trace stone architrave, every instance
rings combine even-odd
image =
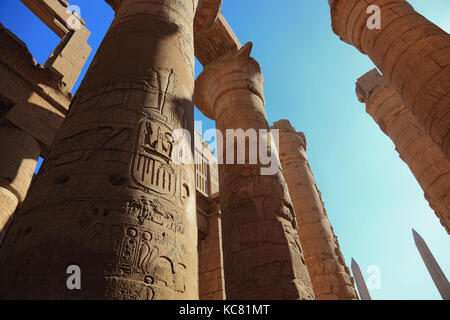
[[[288,120],[279,120],[270,128],[279,130],[279,155],[285,178],[288,185],[291,199],[296,213],[300,240],[304,253],[315,296],[319,300],[339,300],[358,299],[354,286],[354,282],[347,267],[336,236],[331,225],[309,164],[306,154],[306,138],[302,132],[296,132]]]
[[[194,52],[193,30],[194,18],[198,1],[146,0],[109,0],[116,15],[72,103],[71,107],[35,182],[9,230],[0,253],[0,298],[114,299],[198,299],[197,235],[194,168],[192,164],[180,164],[171,158],[177,145],[172,133],[178,129],[185,129],[193,136]],[[66,281],[70,280],[66,270],[71,265],[80,266],[82,290],[68,290]]]
[[[240,145],[233,145],[238,138],[228,132],[239,129],[252,135],[256,140],[260,138],[259,149],[276,155],[276,150],[266,143],[260,141],[269,138],[258,130],[262,129],[268,131],[269,127],[264,107],[263,78],[259,64],[250,56],[252,44],[248,43],[239,50],[234,50],[210,63],[196,79],[195,102],[198,108],[207,116],[216,121],[216,129],[225,136],[223,158],[228,158],[227,164],[222,164],[219,156],[219,174],[220,206],[222,213],[222,227],[226,299],[313,299],[314,296],[297,232],[297,222],[286,184],[277,160],[276,169],[272,175],[262,175],[261,168],[266,167],[259,156],[251,165],[249,148],[255,151],[257,142],[250,137],[244,138]],[[245,150],[245,158],[242,164],[237,163],[236,154]],[[223,150],[219,146],[219,153]]]
[[[366,110],[380,127],[383,132],[392,140],[401,159],[408,165],[424,192],[425,197],[447,231],[450,235],[450,162],[426,132],[421,128],[416,119],[405,105],[400,96],[386,81],[377,70],[373,69],[357,80],[356,91],[359,101],[366,104]]]
[[[441,149],[443,153],[450,161],[450,35],[415,11],[413,7],[405,0],[329,0],[331,9],[332,30],[344,41],[354,46],[363,53],[368,55],[382,73],[387,82],[398,92],[404,103],[416,118],[419,123]],[[378,17],[380,24],[376,24]]]
[[[34,138],[24,131],[18,128],[12,127],[0,126],[0,221],[0,244],[1,244],[6,230],[6,226],[9,222],[18,205],[24,200],[31,182],[41,149],[39,144]]]

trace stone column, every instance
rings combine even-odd
[[[344,41],[355,46],[363,53],[368,55],[380,70],[387,81],[399,94],[405,104],[432,139],[441,149],[445,156],[450,160],[450,118],[448,114],[450,109],[450,35],[432,23],[415,11],[411,5],[405,0],[329,0],[331,7],[331,14],[333,31]],[[377,5],[380,9],[381,29],[369,29],[366,24],[370,16],[367,12],[369,5]]]
[[[306,262],[316,298],[322,300],[337,299],[335,300],[358,299],[354,286],[354,282],[340,249],[339,244],[329,220],[321,198],[321,194],[317,187],[306,156],[306,139],[303,133],[297,133],[288,120],[281,120],[274,123],[272,129],[280,129],[279,153],[282,166],[296,214],[299,228],[299,236],[305,254]]]
[[[177,129],[187,129],[193,137],[193,108],[194,74],[193,23],[198,1],[148,0],[117,0],[109,2],[117,13],[102,43],[61,127],[39,175],[10,230],[0,253],[0,298],[114,299],[198,299],[197,229],[196,219],[194,166],[177,164],[172,157],[176,146],[172,132]],[[71,265],[79,265],[81,272],[81,290],[68,290],[66,268]]]
[[[41,151],[39,143],[30,135],[21,129],[13,127],[0,126],[0,245],[6,231],[6,227],[18,205],[24,200],[31,182],[37,162],[39,156]]]
[[[375,68],[357,80],[356,91],[359,101],[366,103],[366,110],[376,122],[384,133],[392,140],[400,157],[409,167],[425,193],[425,197],[445,228],[450,234],[450,163],[441,150],[432,140],[428,134],[422,130],[416,119],[405,105],[400,96],[385,80]]]
[[[259,133],[259,129],[268,130],[269,128],[264,108],[263,79],[260,67],[256,61],[250,57],[252,44],[248,43],[239,50],[235,50],[207,65],[196,81],[195,101],[198,108],[207,116],[216,120],[216,128],[225,135],[230,129],[241,129],[250,135],[241,139],[228,132],[225,141],[224,159],[231,158],[233,163],[221,164],[219,154],[219,175],[220,205],[222,213],[222,224],[226,299],[313,299],[314,297],[297,232],[297,223],[285,181],[276,158],[276,168],[271,175],[263,175],[260,169],[264,166],[260,157],[251,161],[253,153],[249,154],[249,149],[255,152],[258,138],[267,139],[266,135]],[[233,150],[240,152],[245,151],[245,163],[238,165],[235,155],[231,156]],[[259,146],[264,152],[273,150],[275,156],[276,150],[260,142]],[[235,149],[234,141],[241,140]]]

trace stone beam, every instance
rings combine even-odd
[[[198,6],[194,22],[194,39],[195,55],[201,64],[205,66],[219,57],[224,55],[232,50],[240,49],[242,46],[224,16],[220,11],[222,0],[200,0]],[[123,0],[104,0],[116,11],[117,11]]]
[[[195,54],[200,63],[205,66],[219,57],[224,55],[232,50],[241,48],[241,44],[226,20],[222,13],[219,13],[213,25],[204,32],[195,37],[194,41],[195,45]]]
[[[70,91],[73,87],[80,74],[83,67],[91,51],[90,45],[86,44],[91,32],[84,26],[85,22],[77,13],[72,13],[68,10],[69,4],[66,0],[21,0],[34,14],[62,39],[43,67],[53,70],[62,75],[62,83],[66,91]],[[68,28],[67,22],[71,19],[76,19],[77,24],[76,28]]]
[[[11,32],[0,24],[0,74],[5,75],[0,78],[0,98],[11,101],[8,107],[3,110],[3,117],[16,126],[27,132],[40,142],[44,154],[51,144],[55,134],[61,123],[71,101],[71,95],[60,90],[61,84],[61,75],[50,69],[44,69],[33,58],[26,45]]]
[[[26,6],[43,22],[54,32],[62,39],[70,30],[67,28],[66,21],[72,16],[67,10],[70,4],[64,0],[20,0]],[[78,16],[79,19],[84,26],[85,21]]]

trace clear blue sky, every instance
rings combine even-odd
[[[354,48],[342,42],[331,32],[328,0],[288,0],[284,1],[262,0],[224,0],[223,12],[242,44],[251,40],[254,44],[253,55],[261,64],[265,79],[266,110],[271,123],[282,118],[288,118],[298,131],[304,131],[307,138],[310,164],[347,262],[353,257],[358,261],[365,276],[368,265],[378,265],[381,270],[381,289],[370,291],[373,299],[440,299],[439,295],[415,247],[410,228],[415,228],[425,239],[446,274],[450,278],[450,242],[448,236],[423,197],[423,192],[405,163],[398,157],[393,144],[365,111],[365,106],[357,101],[355,93],[355,80],[374,67],[373,63]],[[0,22],[24,40],[37,61],[43,64],[60,39],[53,33],[17,0],[0,0]],[[72,0],[71,3],[81,6],[81,13],[92,33],[89,43],[93,49],[90,62],[113,18],[113,12],[103,0]],[[450,0],[410,0],[416,9],[446,31],[450,33]],[[203,130],[215,125],[196,111],[196,120],[203,120]],[[198,65],[197,74],[202,69]]]

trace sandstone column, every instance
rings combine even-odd
[[[450,160],[450,35],[416,12],[410,4],[404,0],[329,0],[331,7],[331,14],[333,31],[344,41],[355,46],[363,53],[368,55],[380,70],[387,81],[400,95],[405,104],[432,139],[441,149],[445,156]],[[367,11],[369,5],[377,5],[381,10],[381,29],[369,29],[366,23],[370,16]]]
[[[0,298],[167,299],[198,299],[197,237],[194,170],[193,165],[181,165],[174,162],[172,156],[175,146],[172,133],[175,129],[186,128],[193,134],[194,54],[193,49],[193,21],[198,1],[148,0],[109,0],[117,14],[76,96],[39,175],[8,233],[0,255]],[[81,290],[68,290],[66,268],[71,265],[78,265],[81,270]]]
[[[6,226],[17,207],[24,199],[26,195],[33,176],[37,161],[41,151],[39,143],[30,135],[21,129],[13,127],[0,126],[0,246],[5,233]]]
[[[297,224],[286,183],[278,165],[273,175],[262,175],[261,170],[263,166],[260,156],[252,165],[250,160],[249,149],[255,150],[256,141],[251,142],[251,137],[247,137],[248,143],[234,146],[235,137],[227,135],[225,143],[224,160],[232,150],[239,151],[245,150],[246,158],[245,164],[238,164],[235,158],[232,164],[221,164],[219,155],[219,177],[220,203],[222,214],[222,226],[226,299],[310,299],[314,297],[297,232]],[[216,127],[225,137],[227,129],[241,129],[245,132],[249,131],[269,128],[264,108],[263,79],[260,67],[256,61],[250,57],[252,44],[248,43],[239,50],[234,50],[206,66],[196,81],[195,101],[200,110],[209,117],[216,120]],[[271,150],[270,144],[266,149]],[[277,150],[272,149],[275,155]],[[264,148],[260,143],[259,148]]]
[[[400,157],[409,167],[424,191],[425,197],[445,228],[450,234],[450,163],[441,150],[421,128],[416,119],[406,107],[398,93],[389,85],[375,68],[357,80],[356,90],[359,101],[365,103],[367,111],[377,123],[385,134],[389,136],[395,145]]]
[[[281,120],[274,123],[272,129],[280,129],[279,153],[282,166],[296,214],[300,238],[316,299],[325,300],[335,299],[339,300],[350,299],[357,299],[354,283],[339,247],[338,242],[328,218],[322,201],[320,192],[317,187],[306,156],[306,139],[303,133],[297,133],[288,120]]]

